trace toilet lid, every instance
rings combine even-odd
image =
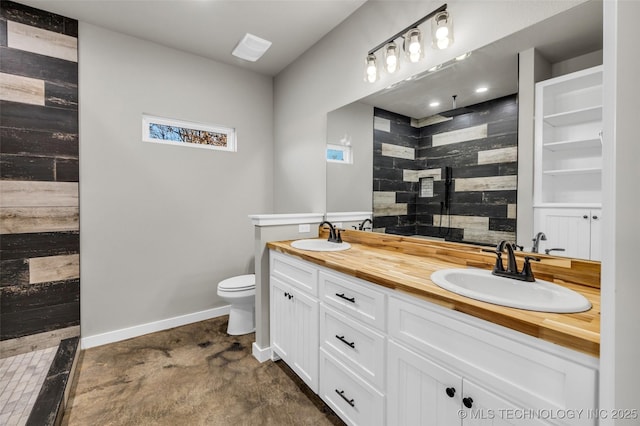
[[[248,274],[246,275],[242,275],[229,278],[224,280],[219,283],[218,288],[225,291],[242,291],[251,289],[255,288],[255,274]]]

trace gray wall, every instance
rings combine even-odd
[[[331,112],[327,116],[327,143],[339,144],[340,139],[347,135],[351,142],[353,157],[353,164],[326,163],[326,189],[327,193],[326,210],[328,212],[371,211],[372,207],[373,145],[373,106],[361,103],[354,103]]]
[[[82,212],[81,309],[82,333],[84,337],[209,309],[225,303],[216,296],[216,283],[227,277],[253,271],[254,233],[247,214],[272,212],[273,188],[273,152],[272,79],[267,77],[86,24],[80,23],[79,71],[80,101],[80,208]],[[228,126],[237,128],[238,149],[235,153],[141,142],[141,113],[173,118]]]

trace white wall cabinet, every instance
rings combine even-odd
[[[536,83],[534,181],[534,232],[544,232],[548,240],[543,248],[564,248],[566,252],[554,252],[555,255],[600,260],[599,222],[591,223],[591,219],[584,221],[578,219],[585,215],[589,218],[600,215],[589,210],[601,208],[602,195],[602,105],[603,101],[602,84],[602,65]]]
[[[273,351],[285,360],[334,411],[349,425],[575,425],[594,425],[596,420],[587,418],[587,411],[596,408],[598,365],[597,359],[431,303],[404,293],[393,291],[323,267],[272,251],[271,256],[271,331]],[[581,417],[562,417],[563,412],[584,409]],[[297,309],[293,301],[302,301]]]
[[[549,254],[601,261],[601,209],[569,208],[535,208],[534,215],[536,223],[536,230],[546,233],[547,241],[540,241],[539,253],[544,253],[544,249],[562,248],[566,251],[554,251]]]

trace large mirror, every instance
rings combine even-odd
[[[529,28],[418,75],[334,111],[328,113],[327,145],[348,147],[351,162],[327,162],[327,212],[373,211],[374,231],[486,245],[492,245],[501,240],[518,241],[528,251],[534,250],[532,238],[537,232],[533,223],[534,94],[533,83],[565,75],[602,64],[602,2],[593,0],[574,7]],[[519,74],[526,72],[532,79],[527,90],[518,90]],[[528,133],[518,126],[519,121],[531,126]],[[569,250],[559,254],[585,258]],[[542,240],[537,250],[542,253],[548,245]]]

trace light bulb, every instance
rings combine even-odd
[[[365,72],[365,81],[372,83],[376,81],[378,76],[377,73],[377,67],[376,58],[374,54],[369,54],[366,59]]]
[[[397,57],[395,56],[389,56],[387,59],[386,68],[389,73],[392,73],[396,71],[397,67]]]
[[[416,28],[413,28],[406,33],[404,37],[404,48],[407,55],[408,55],[409,61],[414,63],[419,61],[422,56],[422,35],[420,30]]]
[[[449,38],[441,38],[443,39],[438,39],[437,44],[438,48],[441,49],[446,49],[449,45],[450,41]]]
[[[436,38],[441,39],[448,37],[449,31],[448,27],[444,26],[439,26],[439,27],[436,31]]]
[[[413,35],[411,38],[408,51],[413,54],[414,53],[419,53],[420,51],[420,44],[418,36]]]
[[[393,73],[397,71],[399,67],[398,55],[397,46],[395,42],[391,42],[386,46],[385,51],[385,69],[389,74]]]

